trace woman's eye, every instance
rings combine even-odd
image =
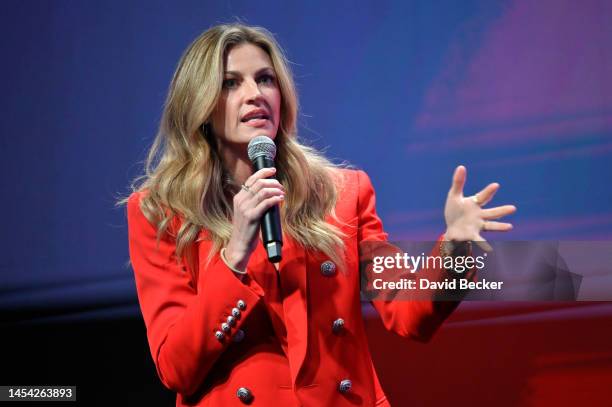
[[[236,87],[237,83],[238,82],[234,79],[225,79],[223,82],[223,88],[228,89]]]
[[[262,75],[258,80],[259,82],[267,85],[272,84],[275,82],[275,78],[271,75],[267,74],[266,75]]]

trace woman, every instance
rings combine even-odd
[[[359,286],[359,244],[387,240],[376,212],[374,190],[366,173],[336,167],[314,150],[300,144],[296,138],[297,97],[287,61],[271,34],[260,28],[234,24],[213,27],[196,39],[184,53],[172,80],[158,135],[148,158],[146,172],[127,201],[130,250],[140,305],[147,328],[149,345],[159,376],[165,386],[177,392],[177,405],[219,406],[238,405],[388,405],[371,362],[362,320]],[[464,167],[457,168],[445,210],[447,240],[459,242],[482,239],[479,234],[485,224],[489,230],[509,230],[510,224],[484,221],[512,213],[512,206],[484,210],[479,207],[489,201],[499,186],[493,183],[471,199],[463,198]],[[406,336],[426,341],[456,304],[441,305],[430,301],[398,302],[373,301],[387,328]],[[284,236],[283,257],[279,264],[269,263],[259,237],[259,220],[267,209],[280,204]],[[274,140],[277,148],[276,169],[263,169],[253,174],[246,147],[251,139],[262,134]]]

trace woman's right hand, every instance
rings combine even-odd
[[[275,175],[276,169],[272,167],[261,169],[249,177],[244,184],[248,190],[242,189],[233,197],[233,212],[232,233],[225,252],[225,257],[231,266],[239,270],[245,270],[250,257],[259,241],[260,219],[269,208],[281,202],[284,198],[285,190],[278,180],[267,178]]]

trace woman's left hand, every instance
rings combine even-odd
[[[513,213],[517,210],[514,205],[506,205],[484,209],[483,208],[493,197],[499,188],[499,183],[491,183],[475,195],[464,197],[463,193],[467,172],[465,166],[458,166],[454,172],[452,185],[449,191],[445,206],[444,213],[446,224],[445,240],[458,242],[473,241],[480,244],[484,250],[490,250],[489,246],[481,235],[481,231],[508,231],[512,229],[512,224],[508,223],[492,221]]]

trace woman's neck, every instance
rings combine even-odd
[[[223,157],[223,164],[226,170],[235,184],[240,185],[245,183],[248,178],[252,175],[252,165],[246,153],[246,148],[243,154],[238,154],[232,149],[228,148],[224,148],[222,153]]]

